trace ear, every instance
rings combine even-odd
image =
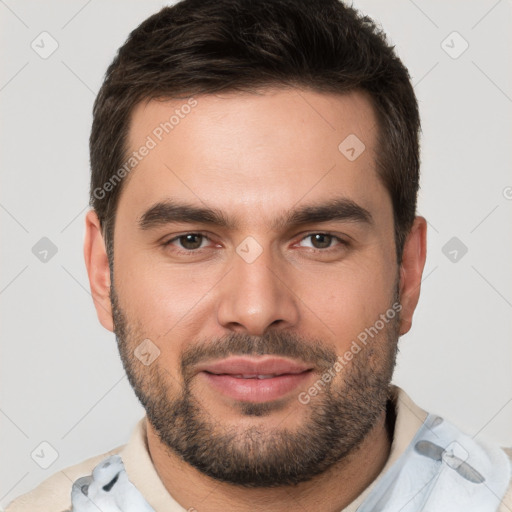
[[[110,272],[105,244],[102,236],[100,223],[97,215],[94,210],[90,210],[86,216],[86,221],[84,243],[84,256],[90,285],[91,293],[100,323],[108,330],[113,332],[113,323],[110,296]]]
[[[400,331],[400,335],[406,334],[410,329],[412,325],[412,318],[419,299],[422,276],[426,258],[426,239],[427,225],[426,220],[418,215],[415,219],[412,227],[405,241],[400,269],[400,299],[402,307],[401,313]]]

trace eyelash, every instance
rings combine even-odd
[[[300,242],[306,239],[315,235],[326,235],[332,237],[332,239],[340,243],[338,244],[345,247],[349,246],[349,242],[329,232],[316,231],[318,232],[311,232],[303,236],[299,241]],[[167,241],[162,244],[165,247],[171,246],[172,243],[188,235],[196,235],[201,236],[206,239],[210,240],[209,236],[204,233],[200,232],[189,232],[174,237]],[[195,249],[174,249],[179,254],[186,254],[188,255],[200,253],[204,249],[207,247]],[[308,248],[310,252],[315,252],[328,253],[335,249],[335,246],[324,249],[312,248]]]

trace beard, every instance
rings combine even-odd
[[[323,372],[334,367],[339,355],[322,340],[301,337],[288,331],[270,330],[261,338],[235,332],[207,343],[188,344],[180,355],[180,377],[174,376],[156,360],[146,367],[134,356],[134,351],[144,338],[142,327],[126,318],[112,284],[111,297],[115,333],[122,362],[131,386],[146,412],[148,419],[164,446],[202,473],[216,480],[247,488],[268,488],[295,485],[312,479],[354,453],[385,411],[390,397],[390,384],[395,364],[399,334],[399,313],[390,319],[341,370],[329,383],[322,383],[323,387],[305,406],[302,401],[300,414],[304,419],[298,428],[263,427],[263,422],[249,427],[229,426],[208,412],[194,394],[194,364],[211,359],[224,358],[231,355],[273,355],[296,359],[314,366],[320,380]],[[233,405],[242,417],[270,415],[275,409],[283,409],[290,401],[255,403],[238,401]],[[391,304],[398,303],[398,292],[395,286],[395,293]],[[289,415],[297,411],[294,406]]]

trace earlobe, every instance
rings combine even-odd
[[[113,325],[111,304],[110,297],[110,272],[105,245],[98,216],[94,210],[90,210],[86,215],[84,245],[84,256],[90,285],[91,293],[100,323],[107,329],[113,332]]]
[[[400,299],[402,307],[401,314],[400,331],[400,335],[406,334],[410,329],[412,325],[412,318],[419,299],[422,276],[426,258],[426,237],[427,225],[426,220],[418,215],[415,219],[412,227],[405,241],[400,269]]]

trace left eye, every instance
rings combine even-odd
[[[209,240],[206,236],[198,233],[190,233],[183,235],[179,236],[168,241],[165,245],[170,245],[178,241],[182,248],[191,251],[202,248],[202,242]]]
[[[308,245],[308,247],[312,247],[314,249],[325,249],[330,248],[333,241],[336,241],[342,244],[345,243],[341,239],[333,235],[325,233],[315,233],[306,236],[300,241],[302,242],[308,239],[311,239],[311,245]]]

